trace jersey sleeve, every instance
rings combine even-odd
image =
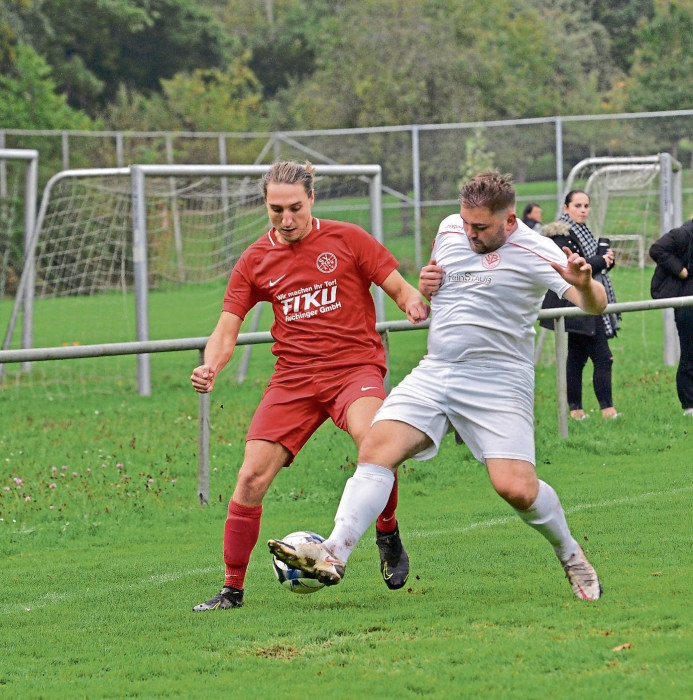
[[[538,275],[542,285],[556,293],[558,297],[562,297],[572,285],[566,281],[551,267],[550,262],[554,262],[564,266],[567,264],[567,257],[563,251],[554,243],[548,239],[541,239],[542,245],[538,255],[542,261],[537,267]]]
[[[242,255],[232,270],[224,297],[223,304],[223,311],[232,313],[244,319],[249,310],[253,308],[261,299],[257,290],[252,283],[252,279],[249,273],[249,265],[247,255]]]
[[[432,245],[431,258],[436,260],[439,252],[439,242],[443,240],[444,234],[456,234],[465,235],[463,223],[460,215],[451,215],[443,219],[439,225],[437,233]]]
[[[399,263],[389,250],[363,229],[356,227],[352,239],[352,247],[359,267],[367,278],[376,285],[380,286],[392,271],[398,267]]]

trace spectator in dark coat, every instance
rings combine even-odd
[[[690,269],[693,265],[693,219],[687,221],[681,226],[673,229],[656,241],[651,247],[649,253],[658,266],[655,274],[663,277],[662,281],[669,291],[660,296],[693,296],[693,273]],[[676,377],[677,393],[685,415],[693,416],[693,306],[674,309],[674,315],[680,343],[681,353]]]
[[[568,336],[568,353],[566,367],[567,394],[571,418],[582,420],[590,416],[584,412],[582,400],[582,373],[589,358],[593,364],[593,386],[603,417],[616,418],[621,415],[615,410],[612,393],[612,368],[613,358],[607,339],[614,337],[619,327],[617,314],[604,314],[600,316],[590,316],[566,318],[565,325]],[[543,234],[549,237],[560,247],[566,247],[582,256],[592,267],[593,278],[605,287],[609,303],[617,302],[608,272],[614,262],[613,250],[609,249],[604,255],[598,254],[596,240],[585,223],[589,209],[589,196],[581,191],[573,190],[566,196],[563,213],[558,221],[543,227]],[[572,305],[548,291],[542,308],[556,308]],[[553,318],[541,321],[542,326],[553,330],[554,324]]]

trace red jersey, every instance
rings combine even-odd
[[[371,282],[379,286],[399,264],[393,255],[361,227],[349,223],[313,218],[313,227],[306,237],[295,243],[286,245],[277,242],[273,228],[245,250],[231,272],[222,309],[243,318],[258,301],[271,301],[275,319],[270,332],[275,340],[271,351],[278,359],[275,369],[282,370],[314,368],[319,370],[374,363],[386,371],[385,354],[379,334],[375,330],[375,308],[370,289]]]

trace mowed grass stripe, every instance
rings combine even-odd
[[[149,586],[155,589],[162,585],[188,577],[221,572],[221,565],[217,566],[175,571],[152,575],[133,582],[113,584],[109,586],[109,594],[121,594],[130,590]],[[104,594],[99,588],[84,591],[76,591],[72,594],[52,592],[45,595],[32,602],[19,601],[15,604],[7,604],[0,608],[0,614],[4,615],[17,613],[23,609],[27,612],[52,605],[63,605],[77,598],[82,599],[91,597],[98,598]],[[631,505],[650,499],[664,499],[693,491],[693,486],[667,490],[646,492],[632,496],[593,503],[578,504],[565,509],[566,514],[587,510],[612,508],[621,505]],[[476,522],[460,527],[451,527],[444,530],[407,530],[406,539],[410,539],[451,536],[488,528],[520,522],[515,514]],[[264,542],[260,541],[254,552],[255,558],[264,548]]]

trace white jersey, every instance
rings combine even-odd
[[[431,256],[444,270],[443,283],[431,302],[431,323],[428,338],[428,358],[453,362],[471,361],[496,364],[533,366],[535,324],[546,291],[551,288],[560,298],[570,286],[550,265],[550,260],[565,265],[568,259],[554,242],[531,230],[518,219],[516,229],[501,248],[488,254],[478,254],[471,249],[460,214],[454,214],[441,222]]]

